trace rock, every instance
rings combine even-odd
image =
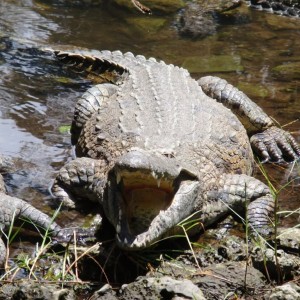
[[[214,300],[224,299],[228,293],[232,292],[239,296],[251,293],[252,294],[259,292],[263,288],[265,288],[266,284],[265,276],[261,272],[250,266],[246,266],[246,262],[226,262],[212,265],[203,269],[199,269],[191,264],[184,264],[186,263],[176,261],[164,262],[154,274],[150,276],[172,276],[178,280],[182,280],[185,278],[189,278],[194,284],[200,288],[207,299]]]
[[[226,259],[233,261],[240,261],[246,259],[247,253],[247,246],[245,242],[240,238],[235,236],[229,236],[229,237],[222,241],[220,246],[218,248],[218,253],[223,257]]]
[[[102,299],[109,300],[116,300],[119,298],[116,295],[116,293],[109,284],[105,284],[102,288],[95,292],[89,299],[92,300]]]
[[[152,277],[152,278],[141,279],[143,283],[155,290],[158,296],[163,296],[164,298],[175,297],[181,297],[182,299],[186,299],[205,300],[205,299],[201,290],[189,280],[187,279],[180,281],[167,276],[159,278]]]
[[[264,15],[266,23],[273,32],[279,30],[298,30],[299,28],[299,22],[298,18],[292,19],[294,18],[278,18],[278,16],[274,14],[266,14]]]
[[[11,171],[13,169],[13,165],[14,165],[12,160],[11,158],[0,155],[0,173],[3,173]]]
[[[279,65],[271,69],[272,74],[275,78],[280,79],[286,81],[290,81],[296,79],[300,79],[300,63],[299,61],[297,62],[290,62],[285,64]]]
[[[104,300],[111,299],[127,300],[134,299],[138,300],[147,299],[186,299],[205,300],[202,291],[194,284],[189,280],[186,279],[182,280],[177,280],[172,278],[168,276],[158,277],[153,277],[141,276],[135,281],[131,283],[123,285],[120,290],[116,294],[112,289],[107,291],[103,295],[93,296],[92,299]]]
[[[6,284],[1,287],[0,292],[0,299],[11,299],[15,300],[19,299],[26,300],[69,300],[75,299],[75,294],[73,290],[59,287],[59,285],[52,284],[48,284],[44,283],[43,285],[30,281],[26,281],[16,284]]]
[[[300,253],[300,228],[282,228],[278,230],[278,232],[277,241],[279,246],[282,247],[291,249],[299,253]]]
[[[293,283],[288,283],[281,286],[278,286],[269,292],[264,296],[264,300],[299,300],[300,298],[300,286],[297,285]]]
[[[184,60],[182,67],[188,69],[190,73],[205,73],[226,72],[240,72],[244,70],[244,68],[241,64],[241,60],[239,56],[221,55],[212,55],[208,56],[204,56],[188,57]]]
[[[203,291],[205,298],[212,300],[225,299],[229,293],[233,293],[237,296],[241,296],[247,294],[254,294],[264,288],[266,284],[264,275],[259,271],[250,266],[246,266],[246,262],[228,262],[226,263],[217,264],[204,269],[202,272],[198,272],[199,275],[195,275],[191,280]]]
[[[157,17],[151,17],[138,16],[140,17],[126,18],[126,22],[135,30],[142,34],[145,33],[155,34],[165,25],[166,21],[166,19]]]
[[[2,176],[0,173],[0,193],[6,193],[6,189],[4,181]]]
[[[253,267],[259,270],[268,276],[272,279],[278,280],[279,276],[287,280],[292,279],[300,274],[300,258],[296,256],[286,253],[282,250],[277,250],[277,259],[275,256],[275,251],[272,249],[267,249],[263,250],[259,247],[257,247],[252,250],[252,256]]]
[[[241,90],[250,97],[257,98],[264,98],[268,96],[269,95],[269,91],[263,85],[244,82],[239,82],[237,86]]]

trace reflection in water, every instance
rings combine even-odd
[[[89,83],[65,71],[49,57],[36,51],[26,49],[30,42],[57,47],[62,44],[89,48],[128,51],[165,60],[166,62],[184,66],[193,71],[195,77],[213,73],[226,79],[243,90],[282,125],[299,118],[300,105],[299,92],[299,75],[288,74],[275,67],[300,62],[300,40],[299,36],[300,20],[293,20],[261,12],[253,11],[246,7],[242,7],[240,13],[247,14],[248,23],[226,25],[221,27],[217,34],[202,40],[191,40],[179,38],[172,25],[175,16],[163,16],[159,15],[145,16],[135,10],[129,11],[106,8],[105,6],[88,7],[56,6],[49,1],[20,0],[1,0],[0,5],[0,35],[13,37],[14,41],[3,40],[0,44],[0,107],[2,120],[0,122],[0,152],[15,157],[19,157],[27,163],[25,175],[13,177],[10,183],[14,186],[17,194],[26,197],[26,190],[19,191],[18,186],[42,186],[46,189],[54,171],[60,167],[69,156],[70,143],[68,134],[59,134],[58,127],[70,124],[76,98],[88,87]],[[298,208],[300,199],[299,186],[284,195],[280,195],[283,209]],[[268,171],[278,184],[282,184],[284,169],[268,165]],[[288,127],[300,142],[299,120]],[[40,178],[45,178],[44,183],[38,183]]]
[[[11,1],[1,1],[0,6],[0,22],[1,34],[6,34],[28,40],[38,42],[46,41],[53,31],[58,31],[59,26],[52,21],[44,17],[40,14],[34,11],[36,5],[35,5],[34,1],[29,0],[17,1],[19,0]]]
[[[45,144],[45,140],[34,137],[30,132],[24,130],[17,126],[14,120],[10,119],[0,119],[0,126],[1,130],[0,139],[0,153],[7,156],[13,157],[15,161],[15,165],[11,175],[8,181],[12,195],[31,201],[36,207],[41,207],[40,199],[41,197],[37,192],[38,189],[45,194],[54,175],[54,169],[57,164],[61,164],[69,154],[66,145],[60,144]],[[37,198],[33,197],[34,194]]]
[[[17,127],[15,121],[11,119],[1,119],[0,122],[1,133],[0,138],[0,153],[5,154],[3,155],[17,156],[21,153],[22,147],[27,143],[33,143],[38,144],[42,143],[42,140],[36,138],[29,133]]]

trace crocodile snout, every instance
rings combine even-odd
[[[191,191],[196,190],[196,176],[186,172],[179,166],[174,158],[166,157],[160,154],[148,152],[143,150],[136,150],[128,153],[121,157],[116,163],[114,169],[114,174],[117,185],[114,201],[118,201],[119,214],[118,223],[116,227],[117,235],[117,239],[120,247],[130,250],[136,248],[146,247],[148,242],[154,242],[166,232],[177,224],[173,221],[176,220],[182,212],[174,208],[177,204],[178,199],[177,193],[181,190],[183,185],[187,186],[190,181],[191,185]],[[169,210],[178,215],[170,220],[166,216]],[[181,202],[183,197],[189,196],[183,193],[180,197]],[[197,197],[194,194],[193,198]]]

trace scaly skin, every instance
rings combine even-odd
[[[225,0],[227,1],[219,0],[208,1],[202,0],[195,0],[191,1],[188,1],[184,10],[179,13],[176,23],[180,34],[187,37],[198,38],[204,37],[215,33],[224,16],[226,19],[226,12],[237,7],[243,1],[235,0]],[[300,0],[277,0],[273,1],[267,0],[252,0],[250,1],[245,1],[250,7],[284,16],[293,17],[300,17]]]
[[[246,1],[250,3],[250,6],[259,9],[267,10],[268,11],[277,14],[290,17],[300,17],[300,1],[298,0],[276,0],[272,1],[268,0],[253,0],[249,1]]]
[[[142,56],[134,56],[130,53],[98,51],[71,53],[55,51],[56,56],[78,72],[90,74],[106,84],[96,85],[85,93],[76,105],[72,127],[72,137],[78,158],[66,164],[60,171],[52,188],[53,194],[60,200],[74,208],[81,199],[100,203],[105,215],[116,229],[116,241],[121,248],[135,250],[147,247],[174,229],[178,223],[192,215],[206,226],[216,221],[233,210],[243,210],[247,203],[249,223],[253,229],[265,234],[270,231],[269,222],[274,209],[274,200],[268,187],[252,176],[254,160],[249,138],[254,149],[265,160],[292,160],[300,157],[300,148],[292,136],[274,125],[271,119],[254,103],[244,94],[225,81],[215,77],[204,77],[197,81],[191,78],[186,70],[159,62],[152,58],[147,60]]]
[[[7,231],[9,227],[14,220],[22,219],[30,221],[38,227],[44,229],[48,229],[51,234],[55,236],[62,235],[63,231],[60,226],[55,223],[51,218],[23,200],[18,198],[7,195],[2,175],[0,173],[0,230],[1,228],[0,237],[0,266],[3,266],[6,258],[6,248],[4,243],[1,238],[2,234]],[[10,168],[12,164],[10,160],[0,155],[0,171],[6,171]]]

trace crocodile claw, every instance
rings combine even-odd
[[[300,155],[300,147],[290,133],[287,132],[277,127],[273,126],[260,133],[253,135],[250,140],[253,150],[263,159],[262,162],[272,161],[279,162],[287,161],[291,161],[299,159]]]

